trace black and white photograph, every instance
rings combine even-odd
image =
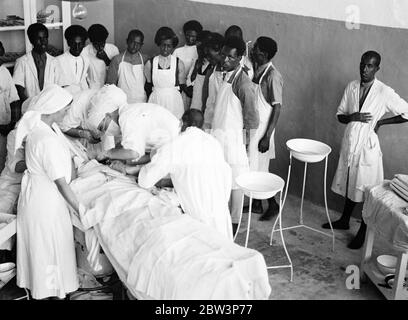
[[[408,0],[0,0],[0,301],[22,300],[85,301],[122,300],[145,309],[145,319],[220,317],[261,319],[260,312],[280,305],[273,301],[363,301],[408,300],[408,10]]]

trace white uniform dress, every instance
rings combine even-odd
[[[228,73],[218,92],[214,110],[214,115],[212,123],[212,134],[221,144],[226,161],[232,167],[232,178],[233,190],[238,188],[235,182],[235,178],[245,172],[249,171],[249,166],[244,139],[242,106],[240,101],[233,91],[232,84],[242,70],[241,66],[236,73]]]
[[[39,85],[37,69],[31,51],[16,60],[13,74],[13,78],[15,85],[19,85],[25,88],[25,93],[28,98],[32,97],[40,93],[40,89]],[[46,54],[46,63],[44,75],[44,83],[43,87],[47,86],[46,85],[55,83],[54,70],[53,60],[56,59],[47,53]]]
[[[27,137],[25,153],[27,169],[24,174],[21,186],[21,193],[18,203],[17,228],[17,286],[24,288],[28,288],[35,299],[40,299],[52,296],[64,298],[67,293],[77,290],[78,284],[76,263],[73,234],[73,229],[67,204],[58,189],[54,180],[65,177],[68,184],[71,178],[71,159],[68,147],[61,141],[53,130],[41,121]]]
[[[183,63],[185,68],[186,75],[186,77],[189,72],[190,69],[194,68],[194,63],[198,58],[198,54],[196,45],[191,46],[185,45],[182,47],[176,48],[173,53],[174,56],[179,58]],[[183,91],[182,95],[184,106],[186,110],[190,107],[191,102],[191,98],[189,98]]]
[[[186,213],[212,227],[229,239],[233,239],[231,220],[228,204],[231,190],[231,169],[224,159],[223,153],[217,140],[210,135],[195,127],[189,127],[185,131],[168,143],[162,146],[153,157],[151,162],[142,168],[139,174],[138,182],[141,187],[150,188],[169,173],[183,209]]]
[[[53,64],[53,68],[55,76],[55,84],[65,88],[73,95],[77,93],[82,90],[88,89],[89,85],[87,81],[88,75],[89,63],[88,59],[81,55],[77,57],[73,56],[69,51],[67,51],[54,59]]]
[[[84,56],[89,62],[88,78],[87,78],[89,85],[90,89],[98,89],[102,87],[105,83],[106,77],[107,67],[104,61],[96,57],[97,52],[91,42],[85,47],[81,53],[81,56]],[[104,49],[107,56],[110,60],[115,56],[119,54],[119,49],[114,45],[106,42]]]
[[[10,103],[20,100],[19,99],[18,93],[10,73],[6,67],[0,65],[0,125],[9,124],[11,120],[11,114]]]
[[[335,176],[332,185],[332,191],[346,197],[346,191],[347,175],[349,170],[349,180],[347,197],[354,202],[363,202],[365,186],[372,185],[376,185],[382,182],[384,178],[382,156],[378,137],[374,130],[377,123],[385,113],[390,112],[408,119],[408,103],[401,98],[394,90],[380,81],[375,79],[360,111],[361,112],[367,112],[372,115],[372,119],[369,123],[357,122],[351,122],[347,124],[342,141],[340,156]],[[359,79],[349,83],[346,88],[342,99],[338,109],[337,115],[344,114],[349,115],[359,111],[360,83]]]
[[[258,171],[269,172],[269,164],[270,160],[275,158],[275,146],[274,139],[275,129],[272,133],[270,138],[268,151],[263,153],[259,152],[259,142],[264,135],[268,127],[269,118],[270,118],[274,104],[282,104],[282,97],[277,95],[274,96],[274,101],[272,106],[267,102],[262,91],[261,86],[262,81],[269,70],[273,69],[273,72],[277,72],[277,78],[281,79],[280,73],[276,70],[271,61],[264,71],[259,81],[259,84],[256,84],[256,97],[259,116],[259,127],[255,130],[251,130],[250,135],[250,141],[248,151],[249,162],[251,171]]]
[[[176,71],[177,69],[177,58],[174,56],[170,56],[171,61],[169,69],[159,69],[159,56],[153,57],[152,66],[152,75],[153,91],[150,96],[148,102],[160,105],[164,107],[174,114],[180,120],[184,112],[184,106],[182,97],[179,91],[179,86],[176,86],[177,83],[176,78],[178,76]]]
[[[149,103],[141,103],[139,104],[130,104],[120,109],[119,114],[119,124],[122,135],[122,139],[121,143],[123,148],[135,151],[142,157],[146,152],[158,148],[178,135],[180,130],[180,122],[173,114],[163,107]]]
[[[144,63],[142,55],[138,52],[141,60],[141,64],[137,64],[135,65],[128,62],[124,61],[125,55],[127,51],[125,51],[120,62],[118,72],[118,87],[122,89],[126,94],[128,103],[141,103],[146,102],[146,98],[147,99],[144,87],[146,81],[144,73]]]

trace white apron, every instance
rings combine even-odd
[[[153,91],[149,98],[149,103],[154,103],[160,105],[164,107],[174,114],[180,120],[184,112],[184,106],[182,97],[179,91],[179,87],[176,84],[176,78],[177,58],[171,55],[171,67],[168,69],[159,69],[158,65],[159,57],[157,56],[153,58],[152,69],[152,73]]]
[[[125,52],[119,65],[118,76],[118,87],[122,89],[126,94],[128,99],[127,100],[128,103],[142,103],[146,102],[146,94],[144,88],[145,84],[144,67],[143,56],[139,53],[142,63],[137,65],[132,65],[130,62],[124,62]]]
[[[67,293],[74,291],[78,288],[77,273],[72,224],[67,204],[55,184],[44,171],[43,163],[50,164],[50,160],[39,154],[36,145],[46,138],[49,142],[51,134],[53,143],[59,146],[55,152],[54,159],[59,158],[59,166],[65,168],[64,176],[69,184],[71,176],[71,159],[69,150],[50,128],[44,128],[45,124],[40,125],[27,137],[26,150],[27,169],[24,174],[21,185],[21,191],[18,203],[17,228],[17,286],[24,288],[28,288],[35,299],[41,299],[52,296],[64,298]],[[60,140],[56,144],[55,139]]]
[[[258,149],[259,142],[264,135],[266,131],[268,126],[269,118],[272,112],[272,107],[266,100],[262,92],[261,87],[261,83],[265,75],[272,65],[273,64],[269,63],[262,75],[257,85],[256,92],[256,101],[257,108],[259,115],[259,127],[255,130],[251,130],[250,135],[250,141],[248,151],[249,162],[251,171],[258,171],[269,172],[269,165],[270,159],[275,159],[275,152],[274,137],[275,129],[270,138],[269,145],[269,149],[264,153],[259,152],[259,147]]]
[[[195,109],[202,110],[203,104],[202,97],[204,82],[205,78],[205,74],[209,65],[209,64],[205,67],[204,71],[204,75],[197,73],[196,77],[194,81],[193,92],[193,94],[190,107],[191,109]]]
[[[235,178],[245,172],[249,171],[249,165],[244,140],[243,121],[242,108],[241,103],[234,93],[232,88],[232,84],[238,74],[242,71],[242,66],[230,80],[224,80],[218,92],[217,98],[214,110],[214,117],[212,123],[212,135],[219,141],[224,152],[224,156],[227,163],[231,166],[232,172],[232,178],[233,190],[238,188],[235,182]]]
[[[220,71],[214,70],[212,74],[210,75],[208,87],[208,95],[206,103],[206,108],[204,112],[204,126],[206,130],[211,129],[212,121],[213,121],[215,104],[216,98],[220,87],[221,87],[223,80],[222,75],[222,71]]]

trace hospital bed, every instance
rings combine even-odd
[[[78,178],[71,182],[71,186],[81,202],[88,208],[81,216],[72,213],[73,225],[85,233],[89,252],[97,252],[88,256],[91,263],[97,265],[100,257],[98,248],[99,244],[121,280],[131,294],[138,299],[221,299],[267,299],[271,291],[264,257],[258,251],[242,247],[229,240],[212,228],[182,212],[176,195],[172,190],[144,189],[140,188],[133,177],[127,177],[93,160],[81,166],[78,171]]]

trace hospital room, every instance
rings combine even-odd
[[[408,49],[408,3],[404,0],[253,0],[1,0],[0,13],[0,300],[101,300],[152,301],[161,307],[147,314],[173,315],[193,301],[202,301],[208,316],[212,299],[232,314],[255,316],[258,300],[354,300],[408,300],[408,85],[408,68],[405,60]],[[196,317],[199,311],[186,307],[184,316]],[[240,301],[240,305],[255,307],[243,310],[227,301]]]

